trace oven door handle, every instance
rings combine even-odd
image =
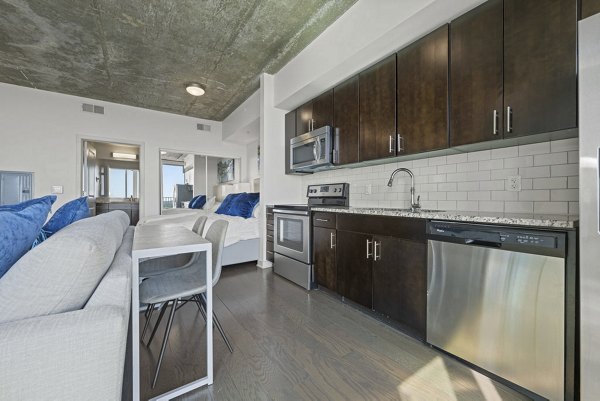
[[[310,212],[306,211],[296,211],[280,209],[274,209],[273,212],[276,213],[290,215],[295,215],[308,216]]]

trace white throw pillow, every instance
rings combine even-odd
[[[214,205],[217,197],[213,196],[209,198],[208,198],[202,208],[204,210],[211,210],[211,209]]]
[[[260,215],[260,203],[259,203],[254,207],[252,215],[253,218],[258,218]]]

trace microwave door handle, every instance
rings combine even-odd
[[[314,142],[313,143],[313,156],[315,160],[318,160],[317,148],[318,144],[317,146],[317,141],[316,141]]]
[[[319,162],[321,158],[322,150],[322,146],[320,138],[318,138],[317,141],[317,156],[316,161]]]

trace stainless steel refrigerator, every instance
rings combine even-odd
[[[580,388],[582,401],[595,401],[600,399],[600,262],[599,167],[600,139],[600,13],[579,22],[579,122],[580,186],[579,196],[580,206]]]

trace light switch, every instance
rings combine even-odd
[[[52,186],[51,189],[51,193],[54,194],[62,194],[64,193],[63,186],[57,185],[59,186]]]

